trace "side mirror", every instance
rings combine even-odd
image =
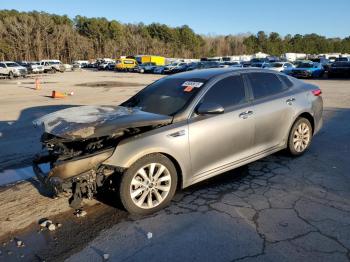
[[[197,108],[196,113],[199,115],[216,114],[220,114],[224,113],[224,109],[221,105],[214,103],[203,103]]]

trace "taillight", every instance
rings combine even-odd
[[[322,93],[321,89],[314,89],[316,90],[312,90],[313,95],[316,96],[320,96]]]

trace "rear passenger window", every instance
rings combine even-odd
[[[202,102],[214,103],[218,104],[222,106],[226,109],[232,106],[240,104],[246,101],[244,84],[242,80],[241,76],[231,76],[223,79],[219,81],[211,87],[209,91],[207,92],[202,100]]]
[[[254,98],[256,99],[264,97],[282,92],[284,90],[284,86],[282,83],[275,74],[269,73],[262,73],[258,72],[260,73],[249,73],[249,79],[252,87]]]
[[[279,75],[279,77],[282,81],[287,87],[291,87],[293,84],[291,80],[286,76],[282,75]]]

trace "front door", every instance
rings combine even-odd
[[[247,101],[246,91],[241,76],[237,74],[222,78],[208,90],[199,104],[206,103],[213,103],[221,105],[224,109],[224,113],[213,115],[199,115],[195,114],[189,120],[189,140],[193,179],[201,177],[210,176],[210,173],[218,171],[226,166],[232,165],[232,163],[241,159],[249,155],[251,150],[254,133],[254,124],[250,105]]]

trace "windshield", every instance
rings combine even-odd
[[[256,63],[263,62],[266,60],[262,58],[254,58],[249,61],[252,63]]]
[[[153,62],[146,62],[148,63],[144,63],[141,65],[146,66],[153,66],[157,65]]]
[[[283,64],[281,63],[272,63],[271,66],[272,67],[276,68],[283,67]]]
[[[172,116],[181,110],[187,105],[189,104],[200,89],[204,84],[206,80],[202,79],[194,78],[190,79],[186,78],[163,78],[151,84],[122,104],[122,106],[138,108],[143,111],[159,114]]]
[[[314,64],[310,63],[301,63],[295,68],[313,68],[314,66]]]
[[[21,65],[18,64],[13,62],[4,63],[8,66],[6,67],[17,67]]]
[[[334,67],[350,67],[350,62],[346,62],[340,61],[341,62],[336,62],[331,66]]]
[[[335,61],[348,61],[348,58],[344,57],[340,57],[342,58],[336,58]]]
[[[317,59],[309,59],[313,62],[315,62],[320,63],[321,61],[321,59],[319,58],[315,58]]]

